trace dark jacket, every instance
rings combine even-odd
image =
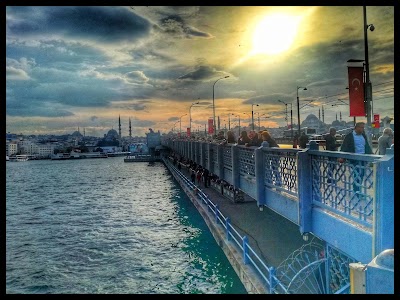
[[[309,140],[307,135],[303,134],[299,137],[299,144],[300,148],[306,149],[304,148],[306,148],[306,144],[307,144]]]
[[[248,143],[248,146],[254,146],[259,147],[261,145],[261,141],[258,139],[258,135],[255,135],[253,138],[252,137]]]
[[[353,135],[353,131],[346,135],[343,141],[340,151],[344,152],[348,152],[355,153],[355,144]],[[365,154],[371,154],[373,153],[371,148],[369,144],[366,136],[365,133],[362,133],[363,138],[364,136],[365,142]]]
[[[327,134],[325,137],[326,146],[326,150],[333,151],[337,151],[339,144],[336,143],[336,138],[330,134]]]
[[[266,140],[269,144],[269,147],[279,147],[279,146],[273,138],[271,138],[273,137],[269,138]]]

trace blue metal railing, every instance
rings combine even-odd
[[[244,264],[250,264],[258,274],[265,282],[270,293],[274,293],[274,289],[271,285],[271,276],[273,273],[274,267],[268,267],[250,245],[247,236],[241,236],[240,234],[229,221],[229,218],[225,217],[222,212],[218,208],[218,206],[211,201],[206,194],[193,183],[180,171],[172,164],[170,160],[163,159],[164,163],[172,170],[173,175],[190,190],[194,192],[205,206],[208,211],[213,215],[213,219],[215,223],[221,226],[225,229],[227,242],[232,242],[239,251],[243,253],[242,255]],[[272,276],[275,283],[279,282],[278,278]],[[285,291],[284,285],[280,282],[281,289]]]
[[[367,263],[376,255],[386,249],[394,249],[394,148],[388,149],[385,156],[352,154],[338,151],[319,151],[315,142],[311,140],[307,149],[261,148],[232,145],[218,145],[213,143],[178,140],[162,141],[166,146],[184,157],[189,144],[197,143],[203,152],[200,159],[194,157],[195,162],[207,168],[221,179],[255,199],[260,207],[265,205],[298,225],[301,234],[311,233],[346,255],[349,259]],[[336,273],[337,281],[341,277],[347,277],[346,273]],[[339,162],[338,158],[344,158],[345,162]],[[342,283],[341,290],[347,283]],[[238,238],[237,243],[244,242]]]

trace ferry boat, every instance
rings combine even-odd
[[[34,155],[22,154],[18,155],[16,155],[16,161],[20,162],[23,161],[33,160],[36,159]]]
[[[9,157],[10,156],[6,155],[6,161],[9,161]]]

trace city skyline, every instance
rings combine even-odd
[[[38,134],[63,134],[85,127],[86,135],[102,137],[111,128],[118,129],[118,115],[122,124],[128,124],[128,118],[132,120],[132,135],[141,136],[151,128],[162,133],[169,132],[178,121],[185,132],[191,115],[192,132],[203,127],[213,115],[212,102],[215,91],[215,114],[222,120],[230,118],[231,124],[237,122],[240,114],[241,125],[250,124],[252,110],[269,118],[262,118],[263,126],[278,127],[286,125],[285,114],[286,106],[290,124],[290,105],[284,105],[280,100],[293,106],[293,123],[297,124],[296,93],[300,99],[301,122],[311,113],[318,116],[318,110],[324,107],[326,123],[331,123],[340,111],[345,122],[352,120],[348,115],[347,59],[364,59],[363,6],[305,6],[297,7],[261,6],[197,7],[193,6],[165,7],[142,6],[120,7],[17,7],[7,6],[6,11],[6,132]],[[394,6],[367,6],[367,22],[374,25],[375,31],[368,31],[369,66],[373,92],[373,113],[394,118]],[[122,136],[128,136],[128,126],[122,126]],[[296,87],[308,87],[303,92]],[[357,116],[361,122],[367,119]]]

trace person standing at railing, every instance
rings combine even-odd
[[[259,140],[258,135],[254,130],[250,130],[248,135],[250,140],[249,142],[244,145],[247,146],[254,146],[259,147],[261,145],[261,141]]]
[[[331,151],[337,151],[337,150],[340,145],[341,144],[336,143],[336,128],[332,127],[329,130],[329,134],[325,135],[326,150]],[[327,174],[328,176],[327,183],[331,183],[333,180],[333,171],[335,167],[334,162],[337,160],[333,157],[328,157],[328,170]]]
[[[227,134],[227,143],[235,144],[236,143],[236,139],[233,131],[228,131]]]
[[[344,138],[340,151],[345,152],[355,153],[362,154],[373,154],[372,150],[368,142],[365,132],[364,133],[365,123],[363,122],[357,122],[352,132],[348,133]],[[353,166],[353,189],[356,193],[360,191],[360,187],[362,183],[365,171],[361,164],[363,161],[353,160],[348,160]],[[345,160],[344,158],[340,158],[337,160],[342,164]]]
[[[378,145],[379,155],[385,155],[386,153],[386,149],[389,148],[390,148],[393,143],[393,130],[390,128],[388,127],[384,129],[383,133],[378,139]]]
[[[301,149],[305,149],[308,142],[309,142],[309,138],[308,137],[305,133],[304,130],[301,134],[301,136],[299,138],[299,146]]]
[[[275,185],[280,186],[282,185],[281,175],[279,170],[280,168],[280,156],[278,156],[278,159],[274,161],[273,159],[269,159],[269,167],[271,168],[272,172],[271,180],[272,182],[275,178]],[[261,134],[262,140],[263,140],[261,144],[262,147],[278,147],[279,149],[279,145],[276,142],[271,136],[268,131],[264,130]],[[276,167],[275,161],[276,161],[278,165]]]
[[[247,131],[243,130],[243,132],[242,130],[239,138],[237,142],[238,145],[245,145],[245,144],[250,142],[250,138],[248,136]]]

